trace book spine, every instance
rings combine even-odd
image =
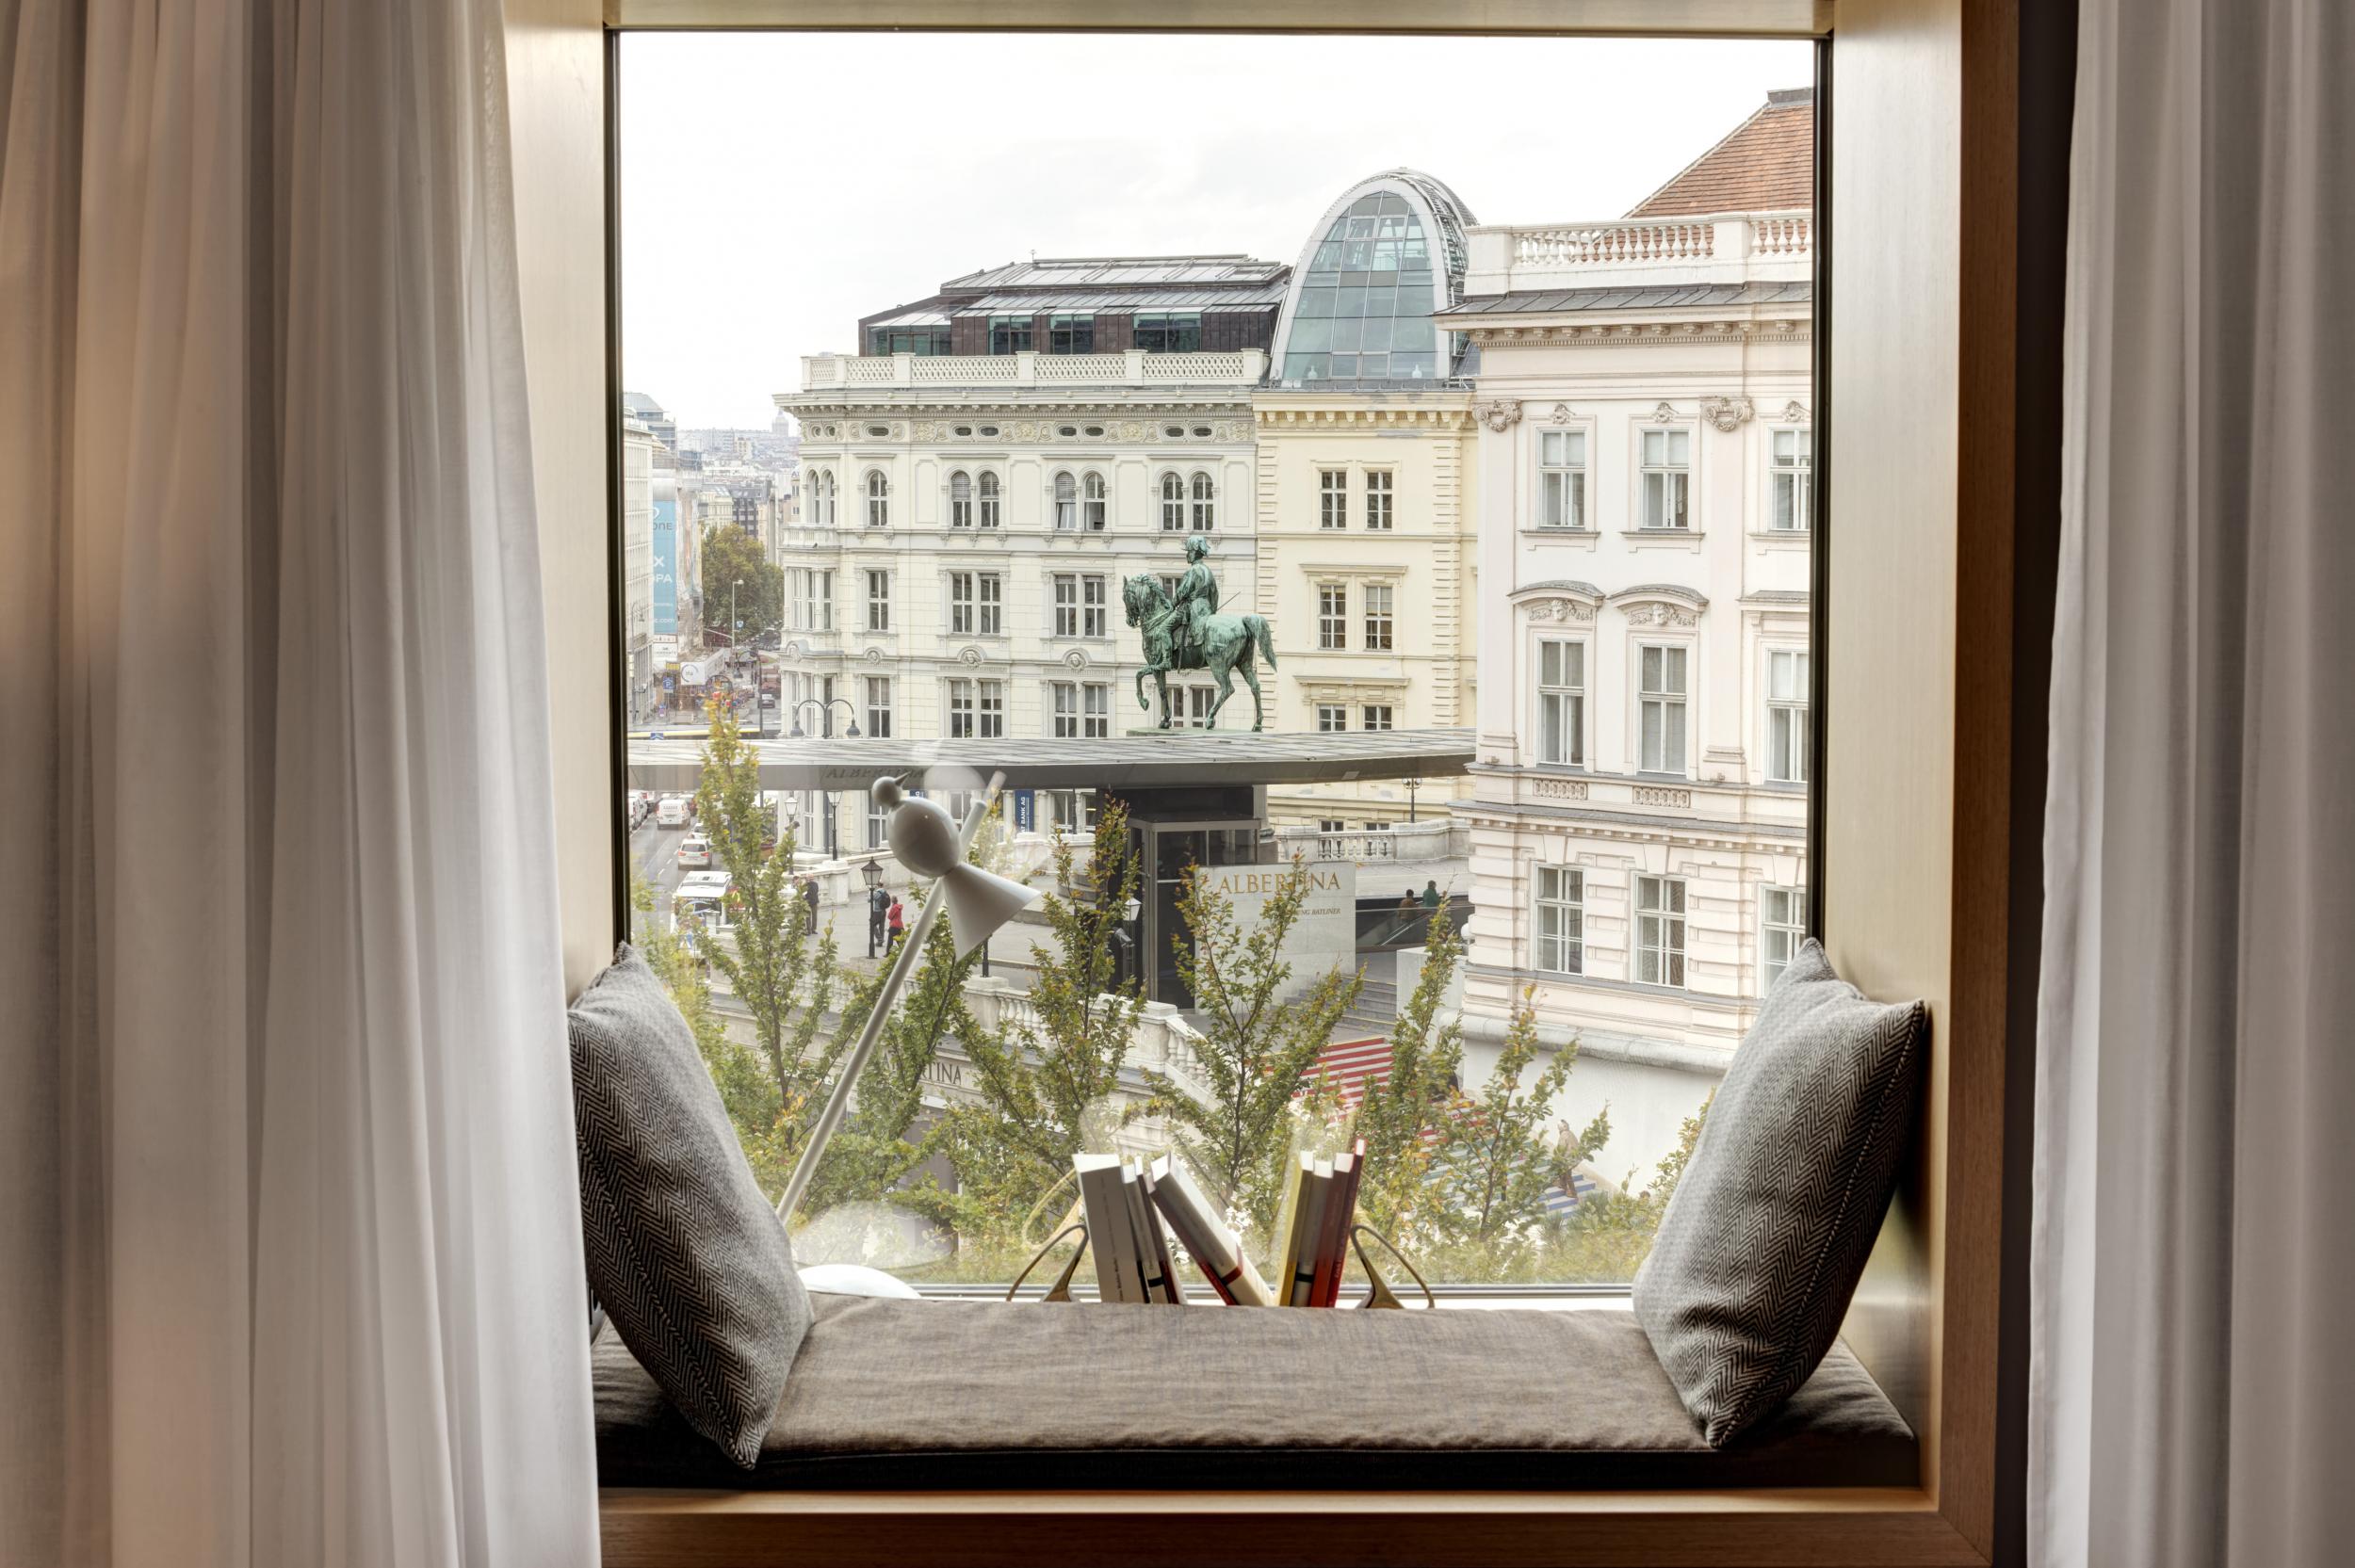
[[[1132,1299],[1124,1286],[1123,1251],[1117,1237],[1128,1229],[1125,1211],[1120,1205],[1117,1167],[1080,1168],[1079,1176],[1089,1243],[1094,1255],[1099,1302],[1127,1302]]]
[[[1305,1154],[1287,1171],[1285,1195],[1279,1207],[1275,1244],[1271,1257],[1275,1269],[1269,1283],[1271,1305],[1290,1305],[1290,1288],[1298,1255],[1300,1210],[1307,1199],[1307,1181],[1313,1172],[1313,1161]]]
[[[1127,1213],[1129,1237],[1133,1253],[1139,1301],[1148,1304],[1161,1304],[1168,1301],[1166,1274],[1155,1258],[1150,1217],[1145,1211],[1142,1188],[1133,1169],[1121,1170],[1122,1198]]]
[[[1171,1174],[1168,1161],[1164,1158],[1146,1171],[1145,1181],[1147,1196],[1225,1305],[1238,1304],[1233,1286],[1240,1271],[1239,1268],[1221,1269],[1222,1253],[1202,1216],[1197,1214],[1184,1186]]]
[[[1292,1250],[1293,1269],[1286,1291],[1287,1304],[1303,1307],[1312,1305],[1317,1257],[1324,1209],[1333,1184],[1330,1163],[1319,1160],[1306,1180],[1295,1226],[1296,1237]]]

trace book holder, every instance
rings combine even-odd
[[[1350,1238],[1371,1290],[1364,1309],[1404,1310],[1405,1306],[1374,1266],[1365,1248],[1367,1237],[1376,1241],[1412,1278],[1424,1294],[1428,1307],[1437,1308],[1436,1297],[1418,1269],[1387,1236],[1361,1222],[1351,1226]],[[1035,1252],[1008,1288],[1004,1301],[1015,1301],[1023,1283],[1055,1245],[1076,1235],[1079,1240],[1072,1256],[1041,1299],[1045,1302],[1072,1302],[1071,1283],[1089,1244],[1086,1224],[1077,1221],[1057,1233]]]
[[[1011,1302],[1029,1275],[1056,1245],[1075,1233],[1080,1240],[1072,1257],[1041,1300],[1048,1302],[1069,1302],[1073,1301],[1070,1286],[1080,1262],[1087,1250],[1087,1229],[1083,1222],[1075,1222],[1059,1232],[1041,1246],[1025,1265],[1008,1289],[1005,1300]]]

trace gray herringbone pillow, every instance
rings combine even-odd
[[[785,1229],[755,1181],[690,1030],[641,955],[625,943],[570,1010],[570,1038],[586,1261],[591,1285],[622,1339],[691,1426],[748,1468],[755,1463],[812,1315]]]
[[[1803,1384],[1833,1343],[1888,1204],[1921,1090],[1926,1056],[1926,1014],[1922,1003],[1876,1004],[1839,978],[1817,943],[1810,939],[1771,991],[1750,1033],[1738,1047],[1633,1286],[1632,1308],[1689,1413],[1713,1447],[1723,1447]]]

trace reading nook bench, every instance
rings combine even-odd
[[[1914,1435],[1862,1366],[1838,1344],[1788,1402],[1722,1449],[1706,1444],[1632,1314],[1623,1310],[1311,1311],[1130,1308],[820,1296],[755,1467],[746,1471],[687,1424],[609,1327],[593,1350],[601,1485],[738,1491],[1140,1488],[1615,1490],[1912,1486],[1918,1478]]]

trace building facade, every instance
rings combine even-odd
[[[1435,326],[1430,314],[1462,299],[1471,214],[1444,184],[1417,170],[1397,168],[1361,181],[1342,193],[1308,231],[1276,324],[1271,380],[1253,398],[1257,451],[1257,606],[1273,622],[1281,672],[1275,727],[1302,734],[1469,725],[1473,655],[1468,594],[1475,532],[1474,430],[1461,335]],[[1271,789],[1268,813],[1279,824],[1360,832],[1445,814],[1462,781],[1447,778],[1412,791],[1391,781]]]
[[[1103,737],[1158,720],[1139,701],[1142,641],[1124,615],[1123,581],[1133,574],[1175,579],[1186,537],[1207,535],[1226,610],[1251,609],[1254,586],[1254,389],[1262,379],[1287,268],[1240,256],[1031,261],[956,279],[933,299],[862,320],[864,354],[806,357],[800,389],[776,400],[800,425],[801,508],[781,533],[788,607],[783,641],[784,703],[814,734],[820,705],[837,732],[855,720],[864,734],[959,741],[1008,736]],[[882,825],[860,807],[808,801],[804,842],[820,842],[833,815],[836,844],[865,849]],[[1035,826],[1088,822],[1091,802],[1077,793],[1033,803]],[[1180,722],[1199,722],[1210,708],[1211,687],[1198,676],[1170,683]],[[1221,727],[1248,728],[1251,696],[1239,680]]]
[[[1607,1179],[1646,1178],[1710,1092],[1804,929],[1810,719],[1811,214],[1805,184],[1793,198],[1783,160],[1760,149],[1809,143],[1812,109],[1803,93],[1781,95],[1630,220],[1473,229],[1466,298],[1440,316],[1478,352],[1477,756],[1459,814],[1470,824],[1474,888],[1464,1007],[1476,1079],[1526,990],[1549,1043],[1579,1042],[1581,1054],[1560,1113],[1577,1126],[1608,1106],[1613,1136],[1597,1165]],[[1670,211],[1680,186],[1707,211]],[[1764,195],[1772,211],[1718,206]]]
[[[622,469],[623,640],[627,720],[633,727],[642,722],[655,712],[659,689],[653,659],[653,508],[652,486],[655,442],[645,424],[625,414],[623,421]]]

